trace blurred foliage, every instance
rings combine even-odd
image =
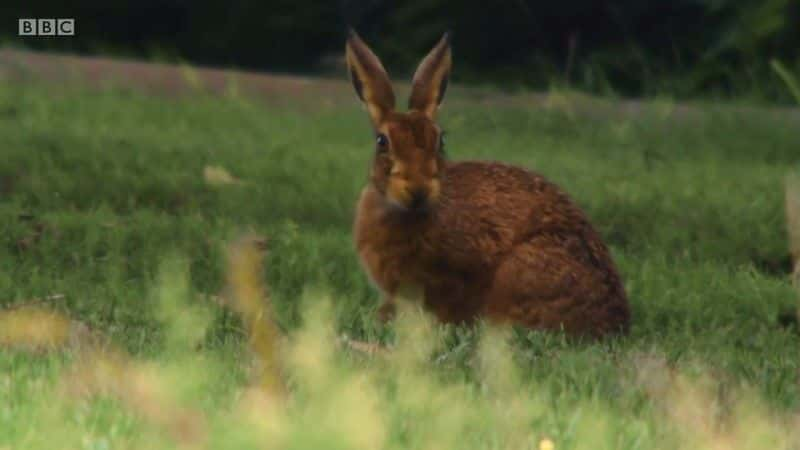
[[[340,0],[336,1],[232,0],[225,2],[177,0],[100,2],[86,1],[68,4],[53,0],[9,0],[0,5],[2,17],[75,17],[77,35],[73,38],[16,38],[16,21],[3,21],[0,33],[30,47],[189,60],[193,62],[271,70],[320,71],[327,56],[341,54],[346,27],[352,24],[367,40],[395,73],[409,74],[420,57],[445,30],[452,29],[458,66],[455,75],[460,81],[489,82],[505,86],[567,84],[596,92],[630,95],[670,94],[675,96],[753,94],[763,99],[788,101],[792,99],[768,65],[771,59],[783,60],[791,71],[800,69],[800,2],[793,0],[563,0],[557,3],[532,0],[500,0],[489,5],[479,0]]]
[[[800,106],[800,84],[797,80],[781,62],[777,60],[772,60],[771,65],[776,74],[781,77],[784,82],[794,98]]]

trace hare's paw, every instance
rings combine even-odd
[[[394,302],[390,299],[386,299],[381,305],[378,309],[376,315],[379,321],[384,324],[394,319],[396,312],[396,306]]]

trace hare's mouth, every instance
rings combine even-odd
[[[385,198],[387,207],[391,212],[405,215],[423,217],[429,215],[432,211],[434,206],[429,198],[411,198],[407,201],[401,201],[395,198],[390,195],[386,195]]]
[[[438,180],[410,184],[402,180],[400,181],[390,182],[384,192],[384,197],[389,205],[393,208],[411,214],[423,215],[429,213],[431,209],[435,206],[439,196],[439,185]]]

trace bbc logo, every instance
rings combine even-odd
[[[75,19],[68,19],[64,18],[54,19],[39,19],[27,18],[18,20],[19,26],[19,36],[70,36],[75,35]]]

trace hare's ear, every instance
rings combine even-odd
[[[421,62],[413,77],[411,94],[408,108],[422,112],[434,120],[436,111],[443,99],[447,86],[452,64],[449,32],[445,33],[439,42]]]
[[[378,58],[351,28],[346,45],[346,60],[350,78],[358,96],[365,104],[372,120],[376,127],[395,107],[395,98],[388,75]]]

